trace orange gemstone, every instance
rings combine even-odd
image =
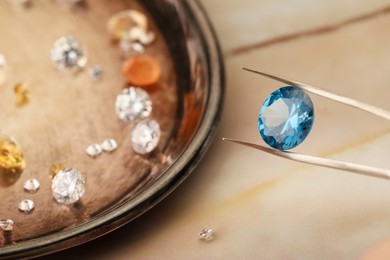
[[[161,67],[158,61],[154,58],[146,54],[142,54],[131,57],[124,62],[122,70],[124,76],[130,84],[141,87],[153,85],[153,84],[157,83],[161,75]]]

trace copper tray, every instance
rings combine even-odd
[[[0,2],[0,30],[4,37],[0,44],[0,52],[7,52],[13,67],[10,79],[0,97],[0,116],[1,128],[18,140],[24,149],[28,167],[17,182],[12,186],[0,189],[0,218],[11,218],[15,221],[14,244],[0,248],[0,258],[13,258],[37,256],[61,250],[86,242],[111,231],[136,218],[159,202],[184,180],[201,159],[212,140],[221,115],[224,86],[224,73],[222,57],[214,32],[203,10],[197,1],[187,0],[150,0],[140,2],[121,0],[111,1],[95,0],[77,10],[69,10],[67,6],[53,7],[52,1],[38,1],[27,11],[8,6],[6,1]],[[99,38],[106,33],[105,20],[113,13],[127,7],[142,9],[149,15],[159,40],[148,52],[157,57],[164,66],[161,84],[150,90],[153,106],[152,117],[160,122],[162,130],[162,137],[157,151],[148,156],[140,156],[133,153],[129,147],[127,135],[133,126],[120,124],[109,106],[124,84],[119,75],[120,65],[117,61],[118,51],[111,48],[110,42]],[[41,49],[49,51],[53,40],[66,33],[76,34],[89,45],[92,63],[101,62],[105,67],[105,82],[93,87],[87,76],[78,75],[74,78],[55,74],[46,53],[37,53],[31,48],[37,44]],[[51,196],[47,170],[51,162],[64,162],[87,170],[87,189],[80,208],[65,207],[55,204]],[[115,137],[121,144],[116,152],[97,160],[86,157],[84,151],[87,143],[102,137]],[[32,87],[32,102],[26,107],[17,109],[13,106],[12,85],[17,79],[27,79]],[[23,180],[37,176],[41,183],[41,190],[36,194],[26,195],[21,188]],[[17,212],[18,199],[33,197],[37,207],[32,214],[26,215]],[[73,101],[73,108],[61,107],[62,102],[68,104]],[[74,131],[73,125],[80,126]]]

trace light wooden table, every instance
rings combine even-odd
[[[257,116],[262,102],[270,92],[281,86],[277,83],[241,70],[242,66],[252,67],[324,87],[330,90],[390,109],[390,9],[388,1],[380,0],[365,1],[275,0],[202,0],[219,35],[225,56],[228,82],[225,109],[219,133],[213,145],[197,169],[181,187],[156,207],[132,223],[96,241],[60,254],[72,258],[131,259],[357,259],[373,246],[390,237],[390,182],[287,161],[246,148],[222,142],[221,137],[239,138],[253,142],[262,142],[257,129]],[[390,124],[384,120],[321,98],[313,97],[316,108],[316,122],[312,134],[296,151],[333,158],[389,168],[390,140]],[[212,227],[217,237],[209,243],[198,241],[198,234],[203,227]]]

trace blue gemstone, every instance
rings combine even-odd
[[[294,86],[287,86],[281,88],[274,92],[267,98],[262,107],[258,119],[258,128],[263,139],[269,146],[279,150],[287,150],[295,147],[304,141],[312,128],[314,117],[314,110],[312,102],[310,98],[301,88]]]

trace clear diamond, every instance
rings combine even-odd
[[[103,77],[103,69],[101,65],[95,65],[90,68],[89,68],[88,72],[92,80],[97,81],[101,81]]]
[[[68,36],[66,37],[62,37],[56,41],[51,51],[51,57],[53,62],[54,62],[58,69],[63,70],[76,70],[81,68],[85,66],[87,59],[86,54],[81,43],[76,39],[72,36]]]
[[[141,119],[149,116],[152,110],[152,103],[149,96],[147,92],[139,88],[131,87],[123,90],[122,93],[117,96],[116,101],[116,112],[119,118],[124,121]]]
[[[93,144],[89,145],[86,149],[87,156],[88,155],[92,157],[96,157],[99,156],[102,152],[102,147],[98,144]]]
[[[34,209],[35,205],[33,201],[29,199],[23,199],[19,204],[19,210],[24,213],[31,213]]]
[[[35,192],[40,188],[40,184],[38,180],[36,179],[28,179],[30,180],[26,180],[23,187],[24,187],[24,190],[30,193],[34,193]]]
[[[283,150],[292,149],[304,141],[312,128],[314,117],[314,110],[312,102],[310,98],[301,88],[294,86],[288,86],[281,88],[271,94],[264,103],[261,109],[258,120],[258,128],[263,139],[267,144],[276,149]]]
[[[206,228],[202,230],[199,234],[199,238],[200,240],[209,241],[213,239],[214,235],[214,233],[212,229],[210,228]]]
[[[117,148],[117,142],[113,139],[107,139],[106,141],[105,139],[101,145],[102,149],[106,152],[112,152],[116,150]]]
[[[156,121],[152,120],[145,119],[137,124],[133,130],[131,138],[132,143],[132,147],[134,151],[140,154],[145,154],[149,153],[154,150],[157,146],[161,135],[160,126]]]
[[[10,219],[0,219],[0,228],[1,228],[5,231],[11,231],[13,230],[13,226],[14,222]]]
[[[85,179],[82,173],[75,169],[71,168],[67,168],[59,171],[54,177],[52,181],[52,185],[51,187],[53,196],[57,202],[63,204],[67,205],[72,204],[80,200],[83,195],[85,191]]]

